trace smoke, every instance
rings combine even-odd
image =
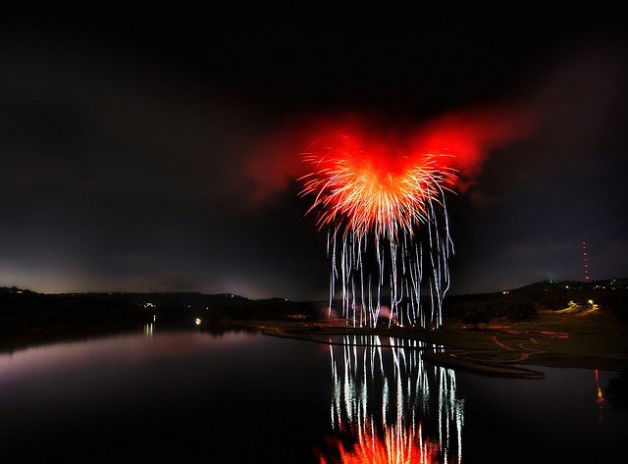
[[[428,121],[391,123],[378,116],[352,113],[340,116],[314,117],[308,122],[294,123],[278,131],[266,140],[255,154],[246,161],[245,171],[252,183],[251,198],[254,203],[266,201],[287,189],[294,181],[307,172],[308,168],[303,161],[303,154],[312,145],[323,146],[343,138],[351,141],[352,146],[361,148],[367,157],[386,160],[386,168],[392,172],[407,168],[413,159],[428,154],[448,155],[440,158],[441,167],[456,169],[459,175],[457,189],[464,191],[481,169],[482,164],[492,150],[529,135],[536,125],[537,115],[529,107],[483,106],[443,114]]]
[[[456,168],[464,179],[471,180],[480,170],[482,165],[493,149],[502,147],[512,142],[529,136],[535,127],[537,120],[537,114],[531,108],[521,107],[504,107],[478,108],[449,113],[428,122],[419,129],[417,151],[424,153],[445,154],[452,155],[449,162],[452,168]]]
[[[517,96],[508,98],[509,103],[471,106],[445,112],[426,120],[387,120],[376,112],[320,115],[316,114],[308,119],[299,114],[293,122],[278,129],[246,162],[247,179],[252,183],[251,196],[256,202],[268,200],[289,187],[294,180],[306,172],[301,154],[311,144],[334,133],[343,132],[359,136],[365,145],[384,143],[399,156],[411,152],[427,153],[434,152],[454,155],[446,163],[460,172],[457,190],[464,192],[477,183],[487,161],[491,159],[490,181],[506,190],[543,172],[562,170],[570,166],[574,169],[589,169],[597,158],[594,154],[605,144],[612,145],[609,134],[617,133],[618,109],[625,96],[626,61],[612,46],[603,47],[593,45],[568,52],[564,50],[550,55],[538,73],[532,73],[527,80],[528,85],[517,92]],[[504,193],[491,191],[491,186],[473,187],[467,196],[476,204],[495,204]]]
[[[305,173],[306,167],[299,154],[304,149],[307,138],[304,126],[290,125],[272,135],[260,143],[260,147],[245,162],[244,169],[246,177],[251,181],[250,198],[253,204],[258,204],[269,200],[281,192],[287,190],[291,182],[295,180]]]

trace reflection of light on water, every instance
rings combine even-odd
[[[144,335],[151,337],[153,336],[154,325],[153,323],[149,323],[144,325]]]
[[[600,384],[599,374],[599,370],[595,368],[594,372],[594,376],[596,384],[596,402],[599,406],[599,412],[598,419],[600,423],[604,422],[603,410],[606,403],[606,399],[604,396],[603,391]]]
[[[383,439],[370,431],[368,426],[365,433],[360,433],[356,442],[351,449],[346,449],[342,443],[337,444],[339,457],[337,462],[344,464],[430,464],[438,462],[438,446],[432,441],[424,439],[419,428],[419,436],[414,436],[413,430],[401,434],[395,426],[387,430]],[[329,464],[325,458],[321,457],[320,464]]]
[[[602,406],[605,404],[606,400],[604,397],[602,387],[601,389],[599,378],[599,370],[595,368],[594,373],[594,374],[596,385],[597,394],[596,395],[596,402]]]
[[[382,464],[399,464],[462,461],[463,402],[457,395],[455,374],[453,370],[426,365],[422,353],[427,350],[438,351],[442,349],[419,341],[388,338],[386,345],[379,336],[345,336],[341,347],[330,346],[331,367],[333,390],[330,413],[332,430],[339,436],[349,436],[351,447],[345,447],[345,440],[335,438],[334,454],[337,458],[321,458],[321,464],[355,464],[359,463]]]

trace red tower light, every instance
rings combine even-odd
[[[583,273],[584,281],[589,281],[590,279],[590,275],[589,262],[587,250],[587,245],[586,241],[582,241],[583,263]]]

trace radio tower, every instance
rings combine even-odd
[[[590,280],[589,260],[588,257],[587,246],[586,241],[582,241],[583,263],[583,273],[584,281],[587,282]]]

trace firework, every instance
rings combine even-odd
[[[419,341],[369,336],[344,336],[342,346],[330,346],[332,385],[332,395],[330,412],[331,428],[334,432],[330,450],[319,458],[323,464],[411,464],[460,463],[462,459],[462,435],[464,404],[457,392],[455,373],[449,369],[427,365],[422,357],[425,351],[440,352],[442,348]]]
[[[300,195],[314,198],[309,211],[318,211],[318,226],[328,229],[328,251],[331,261],[329,306],[331,312],[337,288],[342,294],[342,315],[354,326],[376,327],[385,314],[389,326],[393,324],[438,328],[442,323],[442,302],[450,284],[448,261],[454,250],[449,228],[445,195],[456,184],[457,174],[452,166],[455,155],[446,150],[439,152],[425,150],[409,144],[381,140],[358,133],[331,133],[320,139],[303,155],[312,170],[300,179],[303,187]]]

